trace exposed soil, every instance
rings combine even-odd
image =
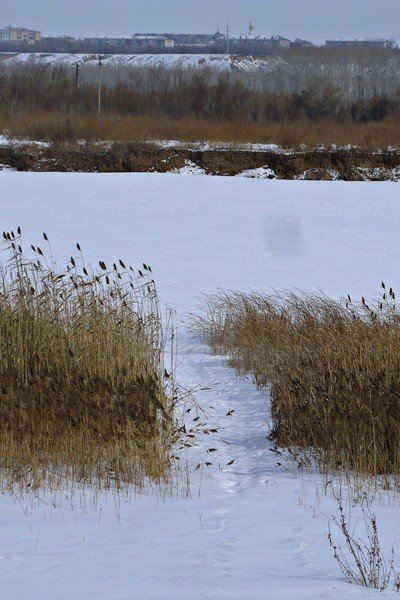
[[[191,150],[183,148],[164,148],[149,144],[115,144],[107,148],[99,146],[75,146],[67,148],[41,147],[33,145],[0,147],[0,166],[20,171],[63,172],[73,171],[88,172],[167,172],[181,169],[189,164],[195,165],[211,175],[226,175],[233,176],[252,169],[267,167],[273,171],[278,179],[289,179],[327,180],[338,179],[347,181],[380,180],[400,180],[400,153],[396,151],[371,153],[355,150],[313,150],[298,152],[249,151],[237,149],[207,150]]]

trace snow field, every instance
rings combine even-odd
[[[54,507],[48,500],[0,498],[0,516],[2,520],[0,585],[5,598],[187,599],[280,600],[390,597],[391,591],[380,594],[344,582],[325,539],[329,516],[335,512],[335,503],[326,493],[323,477],[298,473],[293,464],[275,455],[268,440],[268,394],[258,392],[249,379],[239,381],[220,357],[209,356],[207,349],[186,334],[188,314],[200,309],[203,295],[220,289],[261,290],[285,289],[320,290],[335,298],[350,294],[355,297],[372,295],[383,280],[397,289],[398,271],[400,206],[396,183],[293,182],[259,179],[150,174],[48,174],[0,172],[0,219],[3,230],[21,226],[26,243],[40,240],[43,230],[48,234],[55,257],[67,260],[78,240],[88,261],[124,259],[139,267],[144,262],[152,266],[161,301],[177,310],[180,332],[177,380],[187,389],[196,389],[196,401],[206,410],[219,432],[215,436],[200,435],[186,456],[193,468],[200,460],[213,462],[213,466],[191,473],[191,498],[159,498],[155,493],[139,498],[102,496],[94,509],[78,492],[72,507],[67,497]],[[398,499],[383,495],[374,505],[385,548],[398,540]],[[353,519],[359,514],[359,506],[352,507]]]

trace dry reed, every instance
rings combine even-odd
[[[9,257],[0,268],[0,481],[2,489],[36,489],[45,485],[54,490],[65,482],[91,486],[96,489],[120,489],[133,483],[140,489],[149,479],[158,484],[168,479],[170,466],[169,453],[174,432],[171,402],[165,392],[163,378],[163,330],[156,291],[150,268],[146,264],[139,276],[121,260],[109,268],[102,260],[94,271],[85,263],[79,244],[65,269],[59,269],[52,259],[47,237],[43,233],[45,250],[31,245],[32,255],[24,253],[20,227],[16,232],[4,232],[3,237]]]
[[[291,121],[282,121],[248,122],[244,120],[222,121],[193,116],[188,116],[176,119],[165,115],[128,115],[121,113],[105,113],[99,120],[96,114],[65,114],[52,111],[16,111],[11,126],[8,113],[0,113],[0,131],[13,136],[37,140],[46,140],[58,145],[72,144],[82,140],[90,142],[103,141],[140,141],[173,139],[184,141],[212,141],[230,143],[271,143],[287,148],[299,149],[303,146],[314,148],[320,145],[328,147],[332,145],[344,146],[353,145],[366,150],[385,149],[389,147],[400,148],[400,124],[398,120],[390,117],[378,122],[357,123],[337,120],[313,120],[302,118]]]
[[[382,296],[369,307],[364,298],[360,303],[353,303],[349,297],[344,305],[321,296],[303,296],[294,294],[271,296],[237,293],[217,295],[209,300],[207,316],[199,320],[196,325],[214,352],[228,354],[231,365],[241,374],[252,373],[259,387],[269,386],[271,394],[272,437],[279,445],[299,449],[307,456],[317,456],[321,468],[363,476],[383,477],[400,475],[400,314],[395,302],[395,294],[382,283]]]

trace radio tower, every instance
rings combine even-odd
[[[254,29],[254,27],[251,20],[249,21],[248,32],[249,36],[251,36]]]

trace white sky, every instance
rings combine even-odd
[[[129,36],[136,32],[198,32],[213,33],[218,27],[221,31],[229,23],[233,34],[246,34],[250,18],[255,26],[254,35],[283,35],[291,39],[301,37],[318,43],[327,39],[354,38],[362,39],[384,37],[400,40],[400,0],[183,0],[0,0],[0,26],[11,25],[31,27],[51,35],[67,34],[78,36],[106,35],[113,36]]]

